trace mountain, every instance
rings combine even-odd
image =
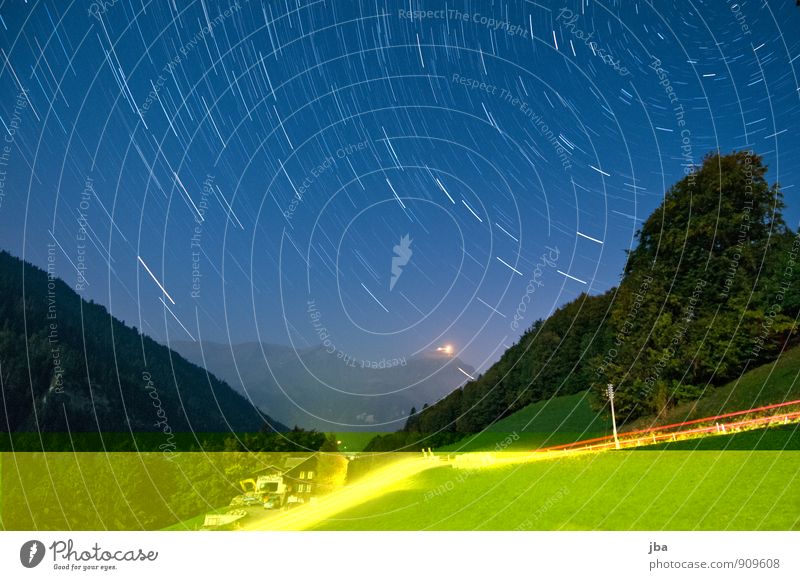
[[[174,342],[170,346],[189,360],[215,373],[257,404],[268,409],[281,421],[289,424],[329,431],[376,430],[391,430],[400,426],[412,407],[420,408],[426,403],[433,403],[463,384],[465,376],[459,369],[471,374],[474,369],[456,357],[436,352],[421,354],[387,363],[387,368],[362,368],[360,360],[350,364],[318,347],[295,350],[290,347],[252,342],[232,345],[209,342]]]
[[[667,190],[660,206],[643,222],[618,286],[601,295],[582,294],[543,320],[538,320],[486,373],[431,406],[410,417],[402,431],[374,439],[365,449],[381,450],[443,445],[480,431],[532,403],[591,389],[594,409],[608,409],[607,387],[613,385],[617,421],[620,426],[647,415],[659,420],[683,402],[694,401],[758,365],[775,359],[783,349],[798,343],[796,320],[800,314],[800,235],[787,227],[782,215],[783,195],[778,185],[769,185],[765,178],[767,168],[753,151],[739,151],[727,155],[709,154],[700,166],[686,166],[686,176]]]
[[[0,414],[0,432],[139,433],[162,433],[170,443],[172,434],[191,432],[223,433],[231,431],[246,432],[274,429],[284,431],[286,427],[270,419],[243,397],[217,378],[112,316],[103,306],[85,301],[65,283],[54,276],[54,268],[47,272],[0,250],[0,381],[3,408]],[[54,248],[47,263],[54,264],[56,257]]]

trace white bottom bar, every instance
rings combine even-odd
[[[3,578],[101,577],[106,578],[192,578],[234,580],[254,577],[341,580],[420,577],[475,578],[611,578],[617,579],[668,578],[733,578],[800,579],[800,532],[429,532],[80,532],[4,532],[0,534],[0,570]],[[21,561],[30,558],[32,539],[44,544],[45,554],[37,566],[27,569]],[[126,555],[152,557],[144,561],[116,561]],[[67,554],[70,539],[73,551]]]

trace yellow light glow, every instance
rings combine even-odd
[[[328,495],[320,497],[315,503],[302,505],[285,512],[277,512],[241,527],[242,530],[297,530],[308,529],[340,513],[388,493],[406,488],[410,479],[425,470],[441,466],[439,462],[421,458],[415,453],[400,453],[407,457],[382,468],[379,468],[364,476],[355,483],[344,487]]]

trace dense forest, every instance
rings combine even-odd
[[[0,383],[3,407],[0,417],[0,431],[3,447],[10,447],[14,440],[27,443],[24,447],[60,448],[69,443],[82,448],[115,449],[131,447],[131,433],[142,434],[147,448],[174,451],[197,447],[202,436],[212,448],[239,448],[242,439],[230,441],[232,432],[250,432],[249,440],[260,447],[285,447],[284,426],[268,417],[219,379],[110,315],[103,306],[85,301],[51,271],[42,270],[0,251]],[[325,444],[325,435],[295,431],[292,435],[302,449],[305,443]]]
[[[783,196],[778,185],[769,185],[764,177],[767,169],[758,155],[744,151],[723,156],[709,154],[700,166],[688,168],[685,176],[667,191],[662,202],[637,231],[637,246],[630,252],[619,286],[599,296],[581,295],[543,320],[537,320],[489,371],[437,402],[411,414],[403,431],[373,438],[367,450],[411,449],[452,443],[536,401],[592,389],[594,407],[605,410],[607,385],[614,385],[618,422],[623,423],[644,416],[658,417],[677,403],[702,397],[705,392],[734,378],[750,368],[775,358],[786,345],[797,341],[796,321],[800,306],[800,289],[796,282],[800,267],[800,237],[783,222]]]

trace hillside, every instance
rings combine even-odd
[[[781,351],[798,343],[796,319],[800,311],[800,286],[797,282],[800,256],[800,235],[790,230],[782,218],[783,196],[778,186],[765,182],[766,167],[753,152],[742,151],[723,156],[712,154],[668,190],[661,205],[643,223],[634,248],[630,252],[619,286],[597,296],[583,294],[556,310],[546,320],[538,320],[486,373],[410,418],[403,431],[374,439],[367,450],[411,449],[423,446],[443,447],[476,433],[535,402],[591,389],[593,405],[598,410],[607,405],[606,390],[610,383],[614,386],[618,424],[623,427],[645,417],[666,417],[755,367],[775,359]]]
[[[353,366],[328,353],[322,346],[295,350],[291,347],[251,342],[231,345],[206,341],[202,343],[174,342],[171,347],[192,362],[208,369],[226,381],[242,394],[286,424],[325,430],[377,430],[390,431],[402,426],[411,408],[438,401],[466,380],[459,367],[472,374],[473,368],[457,358],[434,352],[403,358],[401,363],[387,368],[362,367],[357,361]]]
[[[491,425],[481,433],[470,435],[454,444],[438,448],[439,451],[475,451],[500,449],[509,451],[528,450],[611,434],[610,415],[591,407],[589,400],[593,395],[586,391],[578,394],[558,397],[534,403]],[[678,404],[662,417],[645,416],[626,425],[621,432],[686,421],[800,399],[800,346],[785,351],[774,361],[752,369],[725,385],[707,390],[704,396],[697,400]],[[643,448],[706,449],[728,448],[735,449],[800,449],[800,435],[794,425],[783,429],[758,430],[717,438],[713,437]]]
[[[103,306],[85,301],[65,283],[34,266],[0,250],[0,368],[4,407],[0,417],[0,432],[141,433],[159,433],[160,443],[174,450],[174,434],[185,432],[208,432],[223,433],[232,431],[287,430],[279,423],[271,420],[226,384],[207,372],[110,315]]]
[[[563,444],[606,435],[612,432],[610,417],[592,408],[590,402],[591,394],[587,391],[575,394],[557,397],[534,403],[489,426],[481,433],[470,435],[455,443],[436,449],[440,451],[457,451],[461,452],[490,450],[517,451],[531,450],[544,447]]]
[[[629,429],[635,429],[680,422],[751,408],[800,399],[800,346],[785,351],[774,361],[749,370],[740,377],[723,386],[707,390],[703,397],[694,401],[685,402],[677,405],[661,416],[644,417],[630,424]]]

